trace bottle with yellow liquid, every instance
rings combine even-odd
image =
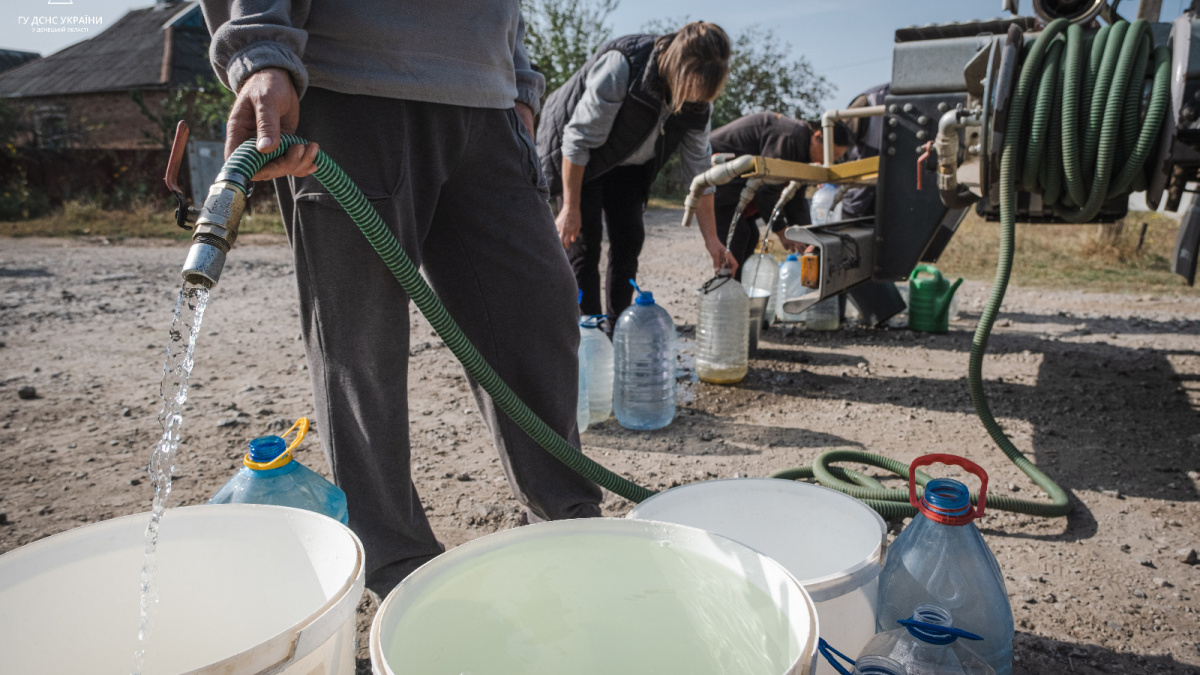
[[[749,300],[741,284],[733,278],[729,271],[723,269],[699,290],[699,319],[696,331],[696,369],[698,377],[705,382],[720,384],[731,384],[741,381],[748,372],[749,322]]]

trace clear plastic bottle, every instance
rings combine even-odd
[[[984,638],[970,647],[999,675],[1010,675],[1012,670],[1013,617],[1000,567],[972,520],[983,512],[972,508],[967,487],[954,479],[934,479],[927,484],[920,502],[922,510],[900,534],[889,548],[886,562],[879,581],[877,632],[891,630],[899,620],[907,619],[915,607],[926,604],[936,605],[952,612],[956,627]],[[984,480],[981,492],[986,496],[986,475],[974,464],[953,456],[935,454],[936,459],[919,458],[912,463],[912,468],[935,461],[972,467]]]
[[[775,319],[775,308],[779,271],[779,266],[772,255],[759,252],[747,259],[742,269],[742,285],[748,296],[752,299],[766,296],[768,298],[765,311],[763,315],[763,328],[769,326]]]
[[[581,331],[581,368],[586,355],[589,403],[589,424],[597,424],[608,420],[612,413],[614,366],[614,350],[611,342],[601,327],[605,315],[587,317],[580,326],[589,330]]]
[[[776,320],[782,323],[793,323],[805,320],[805,312],[792,314],[784,310],[783,304],[785,300],[797,298],[807,294],[811,290],[801,284],[801,264],[796,254],[790,254],[779,266],[778,284],[776,294]]]
[[[838,295],[833,295],[814,304],[804,311],[803,314],[806,330],[827,331],[837,330],[840,325],[840,304]]]
[[[905,305],[904,311],[893,316],[888,322],[888,326],[892,328],[906,328],[908,324],[908,285],[905,281],[895,285]]]
[[[209,500],[208,504],[224,504],[231,503],[279,505],[303,509],[323,514],[347,524],[348,514],[345,493],[320,475],[294,459],[285,441],[280,436],[263,436],[251,441],[241,469]]]
[[[614,374],[613,407],[618,421],[623,427],[638,430],[650,430],[665,427],[672,421],[676,411],[675,396],[675,372],[676,348],[675,327],[669,314],[654,302],[653,294],[637,288],[638,294],[634,304],[622,312],[614,327]]]
[[[733,278],[730,272],[722,270],[699,290],[699,319],[696,330],[696,371],[699,378],[706,382],[718,384],[730,384],[742,381],[748,370],[748,357],[749,335],[747,329],[747,320],[749,309],[749,300],[740,283]]]
[[[925,604],[916,607],[911,616],[900,628],[876,634],[864,648],[855,665],[874,657],[888,659],[902,667],[900,672],[910,675],[995,675],[995,670],[982,659],[972,648],[959,639],[981,640],[980,636],[954,628],[951,612],[937,605]]]
[[[819,186],[813,196],[810,206],[810,215],[811,223],[815,225],[826,224],[832,220],[838,189],[835,185],[827,183]]]
[[[578,431],[581,435],[588,427],[590,416],[590,404],[588,380],[588,356],[584,348],[584,335],[588,330],[581,320],[580,327],[580,343],[577,349],[578,363],[578,381],[576,414]]]

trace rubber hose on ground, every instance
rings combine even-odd
[[[1145,186],[1146,162],[1162,128],[1170,96],[1170,52],[1165,46],[1154,48],[1147,21],[1121,22],[1102,28],[1092,39],[1084,38],[1083,29],[1060,18],[1049,24],[1026,52],[1013,97],[1001,157],[999,198],[1001,233],[996,275],[974,335],[970,356],[968,387],[974,408],[990,437],[1008,458],[1046,494],[1048,501],[1019,499],[1001,495],[988,495],[988,508],[1046,517],[1061,517],[1071,512],[1067,493],[1022,454],[994,418],[983,387],[982,368],[990,334],[1005,295],[1012,267],[1018,187],[1040,195],[1067,222],[1091,221],[1108,200]],[[813,465],[776,472],[773,477],[796,479],[814,477],[822,484],[863,500],[885,516],[910,516],[915,513],[904,490],[890,490],[865,482],[863,474],[832,466],[836,462],[861,462],[907,478],[908,466],[895,460],[855,450],[836,450],[818,455]],[[1150,97],[1143,113],[1141,90],[1148,74],[1152,79]],[[929,478],[918,472],[917,482],[922,487]],[[1153,62],[1150,74],[1145,71],[1152,54]],[[978,495],[972,491],[971,501],[977,503]]]
[[[318,168],[315,176],[345,210],[437,333],[475,381],[487,392],[495,404],[534,440],[552,455],[586,478],[631,501],[639,502],[654,494],[652,490],[642,487],[596,463],[570,444],[528,408],[500,378],[465,336],[373,207],[345,172],[323,152],[319,152],[315,162]],[[263,165],[281,155],[292,145],[306,144],[305,140],[293,135],[284,135],[278,148],[269,154],[258,153],[254,140],[246,140],[226,161],[224,169],[252,177]]]

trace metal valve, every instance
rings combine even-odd
[[[188,202],[183,192],[178,186],[178,175],[190,132],[189,128],[185,121],[180,120],[177,125],[165,175],[164,181],[170,192],[177,199],[177,207],[175,213],[176,224],[182,229],[191,231],[192,227],[188,225],[190,218],[195,215],[196,211]]]

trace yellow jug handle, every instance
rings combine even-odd
[[[292,451],[302,442],[310,427],[308,417],[301,417],[280,437],[284,439],[295,430],[296,436],[281,454],[269,462],[261,463],[253,462],[248,453],[244,458],[243,462],[245,466],[258,470],[267,470],[281,467],[293,460]]]
[[[286,437],[294,431],[296,431],[296,436],[293,440],[287,447],[285,454],[289,454],[301,443],[308,432],[310,427],[310,423],[308,417],[301,417],[280,437],[286,440]]]

